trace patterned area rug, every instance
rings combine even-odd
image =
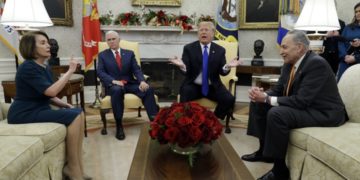
[[[138,117],[136,111],[131,111],[133,112],[124,112],[123,123],[124,126],[129,126],[144,123],[149,121],[145,112],[142,112],[142,117]],[[88,114],[86,117],[87,125],[87,129],[88,131],[92,131],[100,129],[103,127],[103,123],[102,123],[100,115]],[[235,120],[230,120],[230,127],[239,128],[247,128],[248,120],[248,115],[240,114],[234,114],[234,116]],[[112,113],[107,113],[106,118],[107,116],[107,127],[115,127],[115,122]],[[225,121],[221,121],[221,122],[225,127]]]

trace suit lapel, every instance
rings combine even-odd
[[[311,56],[311,52],[309,52],[311,51],[307,52],[298,68],[297,69],[295,74],[294,79],[290,88],[289,93],[289,94],[293,94],[293,91],[295,87],[297,87],[298,84],[301,76],[302,76],[303,68],[307,63],[309,60],[309,56]],[[286,85],[287,87],[287,84]]]
[[[116,65],[117,66],[116,60],[113,53],[111,49],[108,49],[106,56],[107,56],[107,59],[109,59],[108,63],[112,65],[110,66],[115,66]]]
[[[309,59],[309,57],[311,53],[310,51],[308,52],[307,52],[304,58],[298,68],[295,74],[295,75],[294,79],[293,84],[297,84],[297,82],[299,79],[300,76],[301,78],[302,70],[304,66],[307,62]]]
[[[197,43],[195,45],[196,58],[195,59],[197,60],[196,64],[199,64],[200,68],[202,65],[202,59],[203,55],[202,54],[202,50],[200,44],[200,43],[198,40]]]
[[[215,43],[211,43],[211,46],[209,52],[209,59],[208,60],[209,64],[212,64],[213,62],[213,61],[215,54]],[[210,65],[208,66],[210,67]]]

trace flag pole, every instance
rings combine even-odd
[[[19,60],[17,55],[16,54],[14,55],[15,57],[16,71],[18,68],[19,64]]]
[[[98,87],[97,73],[96,60],[95,58],[94,60],[94,69],[95,77],[94,75],[95,79],[94,77],[95,83],[95,100],[92,104],[92,105],[89,106],[92,108],[100,108],[100,103],[101,105],[100,99]]]

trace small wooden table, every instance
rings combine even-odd
[[[236,71],[237,75],[238,73],[251,74],[280,74],[281,72],[281,66],[249,66],[243,65],[245,66],[238,66]]]
[[[194,167],[191,168],[188,163],[188,157],[183,155],[176,154],[170,150],[169,145],[160,145],[157,141],[150,138],[148,131],[149,124],[147,122],[142,128],[137,146],[130,170],[128,180],[143,180],[174,179],[189,180],[193,179],[220,180],[250,180],[254,179],[246,167],[224,135],[223,135],[210,146],[204,148],[206,149],[195,155],[194,163]]]

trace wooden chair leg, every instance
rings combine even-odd
[[[138,117],[141,117],[141,107],[138,107]]]
[[[84,134],[86,138],[87,136],[87,127],[86,116],[84,116]]]
[[[101,130],[101,134],[104,135],[108,134],[107,133],[107,126],[106,113],[107,113],[111,110],[107,109],[100,109],[101,121],[102,119],[103,125],[103,129]]]

